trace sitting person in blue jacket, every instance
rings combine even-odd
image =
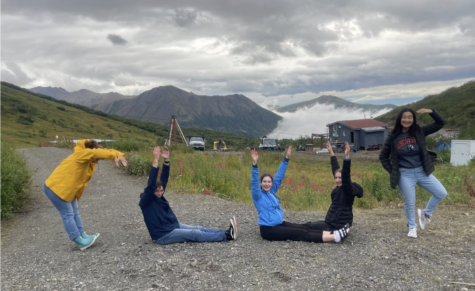
[[[144,218],[145,222],[152,239],[162,245],[185,242],[222,242],[237,239],[238,235],[237,221],[234,216],[231,220],[230,229],[211,229],[200,226],[192,226],[179,223],[168,202],[163,195],[166,188],[169,176],[170,166],[169,160],[170,152],[167,147],[160,148],[156,146],[153,151],[153,162],[149,176],[148,184],[144,191],[140,196],[140,205]],[[157,177],[159,172],[158,163],[161,155],[164,159],[160,181],[157,182]]]
[[[363,188],[358,184],[351,181],[351,164],[350,153],[351,151],[348,142],[345,143],[345,157],[343,161],[343,169],[340,168],[338,161],[329,142],[327,142],[326,146],[331,155],[331,162],[332,172],[336,184],[331,193],[331,204],[324,221],[312,222],[308,223],[308,226],[313,229],[317,229],[325,231],[336,231],[348,224],[351,228],[353,221],[353,214],[352,209],[355,197],[362,198],[363,196]]]
[[[259,180],[259,172],[257,163],[258,159],[258,153],[254,148],[251,153],[252,157],[251,192],[253,201],[258,213],[258,224],[260,227],[260,231],[262,238],[272,241],[283,241],[288,240],[312,242],[320,243],[321,242],[341,242],[347,235],[349,231],[349,225],[345,225],[340,229],[333,232],[316,229],[312,229],[311,223],[303,224],[297,224],[288,222],[284,220],[283,211],[280,206],[280,201],[276,194],[281,184],[285,174],[291,154],[292,146],[289,146],[285,157],[276,173],[274,178],[268,174],[263,174]]]

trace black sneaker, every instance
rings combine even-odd
[[[339,242],[340,244],[344,242],[344,241],[348,236],[350,228],[350,225],[347,223],[342,229],[336,230],[339,234],[340,236],[340,240]]]
[[[226,240],[234,240],[235,238],[234,229],[232,224],[231,223],[229,227],[227,231],[226,229],[225,236],[226,234]]]

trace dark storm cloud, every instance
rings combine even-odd
[[[181,27],[185,27],[193,25],[196,21],[197,15],[196,11],[189,11],[182,9],[175,9],[174,14],[172,17],[176,24]]]
[[[108,40],[112,42],[112,44],[117,45],[123,45],[127,44],[127,41],[120,36],[115,34],[109,34],[107,37]]]

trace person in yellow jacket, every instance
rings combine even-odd
[[[124,167],[128,165],[124,154],[118,151],[110,149],[105,149],[94,140],[82,140],[77,142],[72,155],[62,161],[45,182],[44,189],[46,196],[50,199],[61,215],[64,227],[70,239],[75,242],[80,250],[84,250],[91,246],[99,235],[99,232],[89,237],[84,230],[78,208],[77,202],[81,197],[85,187],[90,180],[96,168],[98,161],[102,159],[114,160],[117,167],[119,167],[119,160]]]

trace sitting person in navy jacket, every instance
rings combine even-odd
[[[163,195],[166,188],[169,176],[170,164],[169,162],[170,152],[167,147],[155,147],[153,151],[153,162],[149,176],[148,184],[144,191],[140,196],[140,205],[144,218],[145,222],[152,239],[158,243],[163,245],[184,242],[217,242],[233,240],[237,239],[238,235],[237,222],[234,216],[231,220],[230,229],[211,229],[200,226],[187,225],[179,223],[168,202]],[[164,157],[164,162],[159,182],[157,178],[159,172],[158,163],[160,156]]]

